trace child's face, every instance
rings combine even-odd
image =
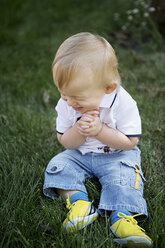
[[[101,100],[105,93],[105,87],[97,82],[96,83],[96,79],[90,69],[84,69],[77,73],[76,74],[66,87],[63,87],[61,91],[60,89],[61,96],[67,103],[68,105],[73,107],[77,112],[83,113],[87,112],[87,111],[95,109],[99,107]]]

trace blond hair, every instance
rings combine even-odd
[[[101,83],[108,84],[112,81],[116,81],[119,85],[120,81],[120,78],[117,67],[117,59],[114,51],[111,45],[103,37],[86,32],[82,32],[84,33],[79,33],[70,37],[63,42],[59,48],[57,52],[54,60],[52,66],[53,74],[53,78],[56,85],[60,90],[64,86],[66,87],[74,76],[76,72],[77,72],[83,68],[90,68],[96,77],[101,79]]]

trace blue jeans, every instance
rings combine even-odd
[[[77,150],[66,150],[52,158],[47,167],[45,173],[45,178],[43,190],[44,194],[49,197],[54,198],[58,197],[54,188],[58,188],[66,190],[78,190],[87,193],[84,183],[86,177],[90,178],[97,177],[102,187],[98,209],[102,217],[105,213],[105,209],[108,212],[113,210],[124,209],[134,213],[143,213],[142,220],[148,216],[146,202],[143,196],[143,181],[145,180],[141,169],[140,160],[140,150],[136,147],[129,151],[123,151],[112,153],[88,153],[83,155]]]

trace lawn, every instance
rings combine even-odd
[[[88,248],[94,246],[98,248],[119,247],[114,244],[109,229],[109,219],[100,217],[93,224],[78,232],[68,234],[61,230],[61,224],[67,213],[64,202],[61,198],[57,201],[46,198],[42,192],[45,168],[49,160],[56,154],[63,150],[62,146],[57,142],[55,125],[56,115],[54,108],[60,95],[53,84],[51,69],[51,65],[56,51],[61,42],[70,35],[83,31],[88,31],[99,34],[107,38],[115,49],[119,60],[119,69],[123,85],[133,97],[137,101],[142,120],[143,134],[139,142],[139,146],[142,152],[142,167],[146,179],[144,195],[148,205],[149,218],[142,226],[152,238],[154,242],[154,248],[165,248],[165,242],[165,169],[164,165],[165,133],[164,103],[165,95],[165,50],[163,46],[163,39],[156,33],[152,36],[151,34],[143,35],[142,39],[137,38],[121,31],[114,21],[113,14],[127,7],[122,1],[98,1],[67,0],[33,1],[10,0],[1,2],[0,29],[0,56],[1,62],[0,75],[0,194],[1,198],[0,211],[0,247],[22,248],[59,247]],[[99,200],[100,188],[99,182],[86,180],[86,184],[90,198],[97,205]]]

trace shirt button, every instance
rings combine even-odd
[[[54,165],[51,169],[52,172],[56,171],[57,169],[56,165],[55,167]]]

